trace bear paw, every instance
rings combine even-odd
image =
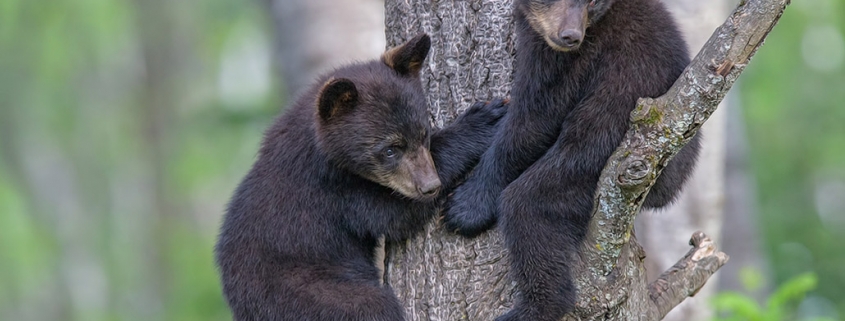
[[[497,98],[493,100],[485,102],[483,101],[476,102],[468,108],[466,112],[462,114],[459,121],[464,121],[472,124],[480,130],[489,129],[494,129],[495,126],[499,121],[507,112],[508,100],[501,98]]]
[[[485,188],[484,183],[478,176],[471,176],[465,183],[456,188],[450,197],[446,205],[444,223],[447,230],[468,237],[474,237],[491,228],[495,225],[498,216],[496,211],[497,201],[496,193],[491,192],[489,188]]]

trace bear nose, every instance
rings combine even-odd
[[[574,29],[566,29],[559,33],[560,44],[568,48],[574,48],[580,45],[582,38],[582,32],[578,30]]]
[[[428,197],[436,195],[441,187],[441,183],[439,179],[435,177],[434,179],[428,180],[422,184],[418,185],[418,192],[422,195]]]

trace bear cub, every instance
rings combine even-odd
[[[515,73],[510,110],[503,120],[503,127],[464,184],[456,188],[448,203],[445,222],[447,228],[467,236],[477,235],[498,223],[510,254],[511,274],[520,293],[514,308],[497,320],[556,321],[573,309],[577,298],[570,269],[577,263],[591,217],[595,192],[602,169],[628,131],[630,114],[640,97],[658,97],[668,90],[689,63],[686,46],[669,13],[659,0],[514,0],[514,14],[517,36]],[[652,208],[666,205],[676,197],[693,168],[699,149],[699,135],[696,135],[664,169],[644,201],[644,206]]]
[[[404,320],[403,308],[389,286],[380,285],[379,273],[374,263],[374,252],[381,235],[389,242],[398,242],[415,236],[436,213],[442,194],[473,166],[488,147],[507,108],[501,100],[473,105],[451,125],[441,130],[433,130],[419,74],[430,47],[430,38],[423,33],[402,45],[384,53],[380,60],[348,65],[323,76],[282,114],[266,132],[256,162],[234,193],[225,215],[215,252],[225,296],[237,321],[277,320],[380,320],[389,321]]]

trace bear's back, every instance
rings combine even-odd
[[[597,71],[611,74],[604,80],[612,82],[604,85],[621,86],[642,86],[641,90],[634,90],[644,97],[655,97],[664,94],[690,62],[687,46],[670,13],[659,0],[622,0],[615,2],[609,11],[595,26],[593,38],[598,42],[597,49],[603,57],[597,65]],[[612,83],[614,78],[619,83]]]

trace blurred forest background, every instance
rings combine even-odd
[[[338,54],[349,59],[373,57],[384,48],[383,31],[348,33],[366,29],[357,18],[382,25],[379,0],[313,1],[324,6],[304,8],[303,1],[244,0],[0,0],[0,320],[231,320],[223,299],[213,262],[212,247],[227,199],[254,159],[262,132],[295,90],[306,84],[312,70],[324,69],[325,55]],[[750,191],[756,235],[732,235],[732,240],[757,244],[766,268],[739,268],[743,290],[755,298],[802,273],[813,272],[819,285],[797,304],[795,319],[822,316],[835,320],[845,320],[845,161],[845,5],[841,0],[797,0],[791,6],[736,87],[736,111],[728,116],[742,121],[741,134],[731,133],[727,142],[742,141],[746,159],[728,159],[751,175]],[[732,224],[730,212],[725,213],[725,224]]]

